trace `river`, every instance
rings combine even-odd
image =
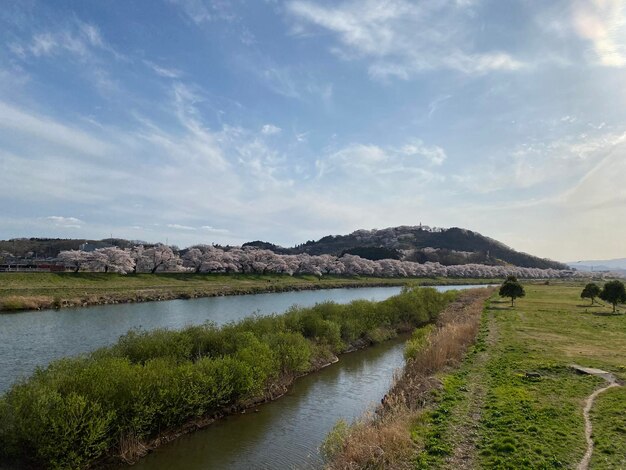
[[[258,411],[229,417],[215,423],[202,430],[184,436],[159,448],[132,467],[125,467],[140,470],[199,469],[239,470],[264,469],[271,470],[320,468],[323,462],[318,449],[327,434],[340,417],[350,423],[378,403],[389,388],[394,371],[403,365],[403,340],[397,339],[362,350],[340,356],[340,361],[319,371],[297,379],[290,391],[283,397],[275,401],[258,407]]]
[[[239,320],[252,314],[265,315],[285,312],[291,305],[310,306],[325,300],[346,303],[356,299],[383,300],[400,292],[401,287],[376,287],[372,288],[351,288],[201,298],[195,299],[82,307],[57,310],[29,311],[11,314],[0,314],[0,393],[5,392],[14,381],[29,375],[39,366],[44,366],[58,358],[79,355],[116,342],[121,335],[134,328],[149,330],[157,328],[181,328],[185,326],[210,321],[218,325]]]
[[[258,411],[229,417],[166,445],[141,460],[135,467],[141,469],[270,469],[319,468],[322,464],[318,448],[337,419],[342,418],[350,422],[375,405],[389,388],[394,371],[403,365],[403,340],[394,340],[370,348],[341,356],[340,361],[320,371],[298,379],[288,393],[279,400],[258,407]],[[252,314],[261,315],[284,312],[292,305],[308,306],[325,301],[344,303],[357,299],[383,300],[399,292],[401,287],[380,287],[275,293],[112,305],[0,315],[0,392],[4,391],[15,381],[32,373],[34,369],[60,357],[79,355],[113,343],[130,329],[178,328],[210,321],[218,325],[239,320]],[[479,286],[437,286],[438,291],[470,288]]]

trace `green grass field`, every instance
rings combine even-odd
[[[483,328],[476,346],[459,369],[442,377],[443,388],[437,392],[437,405],[413,426],[413,436],[423,450],[418,457],[418,468],[576,468],[586,449],[582,411],[586,397],[606,383],[602,379],[575,373],[568,365],[574,363],[613,372],[621,380],[626,380],[626,314],[611,315],[611,306],[591,306],[579,297],[583,285],[554,284],[550,285],[525,285],[526,297],[517,301],[513,308],[507,300],[493,299],[485,310]],[[620,386],[600,395],[596,401],[591,414],[595,447],[590,469],[626,469],[626,388]],[[540,375],[528,377],[528,372]]]
[[[364,278],[329,276],[319,278],[312,276],[264,275],[242,274],[225,275],[213,274],[190,274],[184,273],[123,275],[104,273],[0,273],[0,310],[13,310],[60,307],[118,302],[127,302],[249,293],[307,289],[318,289],[340,287],[399,285],[410,283],[433,284],[461,284],[487,282],[486,280],[458,279],[416,279]]]

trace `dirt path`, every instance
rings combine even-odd
[[[486,339],[487,349],[478,353],[474,359],[467,378],[468,388],[466,394],[466,398],[454,412],[459,422],[451,431],[451,439],[454,444],[454,449],[452,455],[446,459],[446,468],[452,468],[462,470],[477,468],[476,457],[477,444],[479,436],[478,431],[486,393],[484,384],[485,366],[490,357],[491,347],[498,342],[499,333],[493,312],[489,311],[488,316],[488,331]]]
[[[570,366],[579,373],[593,375],[603,378],[608,382],[607,386],[595,391],[586,399],[583,414],[585,425],[585,437],[587,444],[587,450],[577,468],[579,470],[588,470],[594,446],[592,436],[592,425],[590,417],[590,412],[595,399],[602,393],[611,388],[620,386],[620,385],[614,375],[608,372],[598,369],[582,367],[574,364]]]

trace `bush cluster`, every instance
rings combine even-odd
[[[86,356],[55,361],[46,368],[37,370],[29,379],[15,384],[0,400],[0,460],[14,460],[44,468],[84,468],[103,456],[119,454],[123,451],[121,443],[146,440],[195,418],[209,415],[249,400],[262,398],[272,384],[308,371],[316,361],[344,351],[357,341],[377,342],[386,339],[398,331],[431,323],[456,293],[440,293],[430,288],[405,288],[402,293],[381,302],[357,301],[344,305],[328,302],[305,308],[294,307],[282,315],[249,318],[219,328],[209,323],[178,330],[130,331],[113,346],[100,349]]]

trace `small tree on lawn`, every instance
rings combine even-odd
[[[525,292],[523,287],[517,280],[507,279],[501,286],[498,294],[502,297],[507,297],[511,298],[511,306],[514,306],[514,300],[525,296]]]
[[[615,313],[617,304],[626,302],[626,289],[624,285],[621,281],[615,280],[606,283],[603,288],[599,295],[600,298],[612,304],[613,308],[613,313]]]
[[[597,284],[593,283],[588,283],[584,288],[581,294],[581,298],[585,299],[586,298],[591,299],[591,305],[593,305],[595,301],[595,298],[599,296],[601,292],[600,288]]]

